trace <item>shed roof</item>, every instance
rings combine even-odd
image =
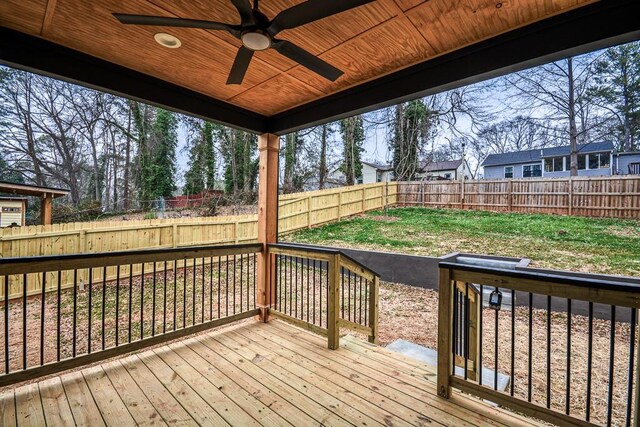
[[[393,166],[388,164],[376,162],[368,162],[364,161],[361,163],[369,166],[377,170],[382,171],[389,171],[393,170]]]
[[[431,162],[427,163],[425,160],[420,163],[420,169],[426,172],[434,172],[448,170],[456,170],[462,163],[462,159],[457,159],[459,160],[436,162]]]
[[[68,194],[69,190],[51,187],[46,187],[27,184],[22,184],[0,181],[0,193],[5,193],[13,195],[25,195],[42,197],[46,195],[50,195],[55,198],[64,196]]]

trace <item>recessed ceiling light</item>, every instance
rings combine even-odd
[[[158,33],[154,35],[155,41],[161,45],[165,47],[174,49],[181,47],[181,41],[176,37],[170,34],[164,33]]]

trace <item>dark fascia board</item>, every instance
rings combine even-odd
[[[213,121],[236,128],[262,134],[267,128],[267,117],[182,87],[51,42],[0,26],[0,64],[44,75],[165,108],[174,111]]]
[[[597,2],[494,37],[459,50],[412,66],[391,74],[278,114],[268,119],[268,132],[283,134],[363,113],[420,97],[427,96],[564,58],[631,41],[640,38],[640,0],[602,0]]]

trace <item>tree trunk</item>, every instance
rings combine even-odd
[[[328,125],[322,125],[321,142],[321,147],[319,167],[319,189],[324,189],[326,180],[328,172],[327,167],[327,163]]]
[[[577,132],[576,119],[576,114],[575,107],[576,109],[575,94],[575,85],[573,69],[573,58],[567,58],[568,86],[568,111],[569,127],[570,147],[571,151],[570,158],[570,176],[578,176]]]

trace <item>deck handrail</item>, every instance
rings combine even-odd
[[[0,342],[0,387],[84,365],[258,315],[260,311],[257,305],[257,256],[263,249],[258,243],[234,245],[124,251],[116,252],[0,259],[0,283],[3,338]],[[29,287],[38,280],[38,292],[30,293]]]
[[[339,348],[340,328],[347,329],[367,335],[370,342],[377,343],[378,331],[378,301],[380,276],[368,267],[348,256],[338,249],[287,243],[268,244],[271,261],[274,267],[271,282],[274,294],[274,303],[269,312],[274,316],[312,331],[327,336],[329,349]]]
[[[593,414],[596,406],[607,415],[603,424],[611,425],[615,413],[624,412],[626,425],[639,424],[640,372],[640,358],[636,356],[640,343],[636,331],[640,298],[640,286],[630,278],[548,270],[506,269],[443,261],[440,265],[438,328],[438,392],[441,397],[449,398],[452,387],[545,421],[570,425],[596,425]],[[608,330],[602,326],[594,332],[594,305],[598,307],[600,314],[607,313],[610,329],[607,336],[599,336],[610,340],[607,372],[594,372],[594,335]],[[477,377],[472,378],[467,370],[457,371],[460,342],[469,339],[471,328],[478,334],[479,344],[477,358]],[[503,292],[511,295],[511,311],[501,314],[501,303],[481,303],[475,319],[467,304],[471,290],[477,287],[481,296],[485,289],[500,296],[496,301],[501,301]],[[585,395],[581,395],[571,382],[572,364],[572,348],[584,344],[587,350]],[[579,314],[581,308],[588,322],[588,333],[573,333],[574,314]],[[492,381],[483,380],[483,347],[494,361]],[[616,330],[622,326],[615,319],[628,319],[628,344],[616,344]],[[546,370],[533,370],[533,354],[542,347],[546,353]],[[483,333],[483,314],[487,310],[490,322],[495,311],[495,322],[488,323],[493,330],[486,338]],[[604,380],[607,389],[605,399],[592,398],[593,388],[602,386]],[[546,340],[535,334],[532,326],[535,317],[537,330],[546,326]],[[564,408],[555,407],[550,397],[560,392]],[[560,391],[550,385],[560,375],[566,382]],[[505,391],[498,388],[498,379],[500,375],[509,377]],[[503,357],[498,363],[499,345],[510,352],[510,357]],[[552,330],[565,329],[561,343],[552,333]],[[626,381],[615,380],[614,372],[627,372]],[[624,396],[625,406],[621,407],[620,397],[614,404],[613,395]],[[551,315],[552,311],[564,310],[567,315]],[[565,355],[564,363],[557,362],[557,355]],[[520,328],[516,328],[516,311],[519,311],[518,318]],[[518,338],[518,356],[516,360],[516,334]],[[554,370],[550,369],[554,352]],[[545,383],[546,389],[538,390]],[[517,303],[516,297],[523,299]]]

